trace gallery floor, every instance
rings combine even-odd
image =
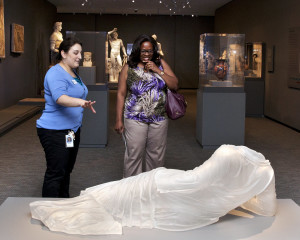
[[[9,197],[41,197],[41,190],[45,165],[44,153],[36,134],[35,122],[40,113],[0,137],[0,205]],[[292,199],[300,206],[300,147],[300,133],[267,118],[246,118],[245,129],[245,145],[265,155],[270,161],[275,171],[277,198],[282,199]],[[80,148],[76,165],[72,174],[70,192],[72,197],[78,195],[81,190],[94,185],[122,178],[122,165],[124,146],[121,138],[113,130],[115,115],[116,90],[110,90],[109,131],[108,147],[104,148]],[[165,166],[169,168],[184,169],[191,169],[201,164],[210,157],[214,150],[208,149],[202,149],[196,140],[195,134],[196,122],[196,90],[181,90],[188,102],[188,111],[184,118],[174,121],[170,121],[168,136],[168,141]]]

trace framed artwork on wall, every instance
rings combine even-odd
[[[23,53],[24,51],[24,26],[18,24],[14,24],[14,22],[11,26],[11,52],[18,53]]]
[[[0,0],[0,58],[5,58],[5,39],[4,22],[4,0]]]

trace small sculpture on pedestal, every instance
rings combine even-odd
[[[213,69],[215,65],[215,59],[213,55],[208,51],[207,51],[205,55],[205,58],[207,62],[207,70],[213,70]]]
[[[113,82],[117,83],[118,82],[119,74],[121,70],[123,65],[127,62],[127,54],[122,40],[118,38],[117,28],[112,29],[114,30],[108,32],[107,37],[107,39],[110,45],[111,50],[110,51],[110,55],[108,59],[107,60],[107,65],[109,76],[109,82]],[[122,49],[123,55],[123,61],[122,61],[120,53],[120,49]]]
[[[61,42],[63,41],[63,36],[61,32],[62,28],[62,22],[55,22],[54,27],[54,31],[50,37],[50,59],[51,65],[54,65],[56,61],[56,56],[58,55],[59,49],[58,51]]]
[[[227,73],[228,67],[227,63],[225,59],[219,58],[221,59],[217,59],[214,61],[216,61],[214,69],[214,72],[218,79],[222,81],[223,81]]]
[[[215,59],[214,72],[215,74],[218,79],[219,80],[223,81],[226,76],[228,69],[227,54],[227,50],[225,49],[220,57],[221,58]]]
[[[83,67],[92,67],[92,52],[84,52],[84,56]]]

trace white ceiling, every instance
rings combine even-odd
[[[93,0],[47,0],[53,4],[57,7],[57,13],[86,13],[109,14],[132,14],[155,15],[184,15],[207,16],[215,16],[215,10],[220,7],[231,1],[232,0],[160,0]],[[84,2],[84,6],[82,5]]]

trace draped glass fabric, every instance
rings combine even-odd
[[[103,184],[89,188],[81,192],[80,196],[74,198],[56,201],[38,201],[30,204],[32,217],[41,221],[51,230],[74,234],[121,234],[124,226],[130,227],[135,226],[143,228],[155,228],[173,231],[183,231],[202,227],[217,222],[219,218],[223,216],[233,209],[240,206],[259,215],[272,216],[276,213],[276,198],[274,172],[268,160],[261,154],[244,146],[221,145],[209,159],[200,166],[188,171],[160,168],[131,177],[116,181]]]

